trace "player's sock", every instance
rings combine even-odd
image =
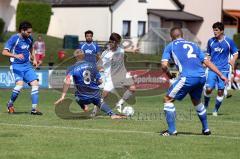
[[[207,112],[203,104],[201,102],[199,105],[195,106],[195,109],[202,124],[203,131],[207,130],[208,128],[207,116]]]
[[[215,108],[213,112],[218,112],[219,109],[222,103],[224,97],[223,96],[219,97],[221,96],[217,96],[216,99]]]
[[[115,114],[108,105],[104,102],[102,102],[100,108],[100,109],[110,116],[115,115]]]
[[[210,100],[210,94],[206,94],[205,90],[204,92],[204,105],[206,109],[208,108]]]
[[[24,86],[18,85],[16,85],[13,90],[12,93],[12,94],[8,103],[11,104],[15,103],[14,102],[17,98],[20,92],[23,87]]]
[[[168,126],[168,130],[170,133],[174,133],[176,130],[175,120],[176,116],[175,107],[173,103],[164,103],[164,110],[166,118],[166,119]]]
[[[124,94],[123,95],[122,100],[121,98],[119,102],[121,103],[119,104],[122,104],[127,100],[133,95],[133,92],[129,90],[126,90]]]
[[[32,98],[32,109],[34,109],[35,110],[38,104],[38,98],[39,90],[38,92],[39,86],[32,86],[31,96]]]

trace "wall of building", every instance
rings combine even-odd
[[[238,0],[223,0],[223,9],[239,10],[240,10],[240,1]]]
[[[4,30],[11,31],[15,31],[16,29],[16,11],[17,5],[19,0],[0,0],[0,17],[4,20],[5,24],[5,26]]]
[[[189,12],[196,15],[203,17],[204,19],[203,23],[202,23],[200,28],[196,34],[197,38],[198,37],[202,44],[201,43],[201,48],[206,48],[207,42],[209,38],[213,36],[212,28],[212,24],[218,21],[221,21],[221,0],[211,0],[211,2],[208,0],[200,0],[202,1],[196,0],[181,0],[179,1],[185,5],[184,10],[184,11]],[[198,27],[200,26],[195,26]]]
[[[69,7],[59,8],[55,7],[57,8],[52,8],[53,15],[51,17],[49,28],[47,34],[53,36],[61,38],[63,38],[65,34],[70,35],[77,35],[79,36],[79,40],[85,40],[84,33],[87,30],[92,30],[94,33],[94,40],[108,40],[108,38],[110,34],[110,14],[109,7]]]
[[[146,32],[148,29],[148,20],[147,9],[162,9],[177,10],[178,8],[174,2],[170,0],[147,0],[147,3],[139,3],[138,0],[120,0],[112,7],[113,9],[113,31],[122,34],[123,20],[130,20],[131,22],[131,37],[137,37],[138,27],[138,21],[146,21]]]

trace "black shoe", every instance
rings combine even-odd
[[[231,98],[233,96],[230,94],[225,97],[227,98]]]
[[[31,115],[43,115],[43,113],[37,110],[33,109],[31,112]]]
[[[205,135],[211,135],[211,131],[208,129],[206,130],[202,130],[202,134]]]
[[[177,131],[175,131],[172,133],[171,133],[167,130],[165,130],[161,132],[160,135],[163,136],[177,136]]]

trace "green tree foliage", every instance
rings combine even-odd
[[[17,7],[16,26],[17,29],[21,21],[25,21],[26,20],[32,23],[34,31],[40,33],[47,33],[48,28],[50,20],[51,14],[51,7],[49,3],[31,2],[20,1]]]

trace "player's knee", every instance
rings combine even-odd
[[[208,88],[206,88],[205,92],[204,90],[204,95],[207,96],[211,94],[212,93],[212,89]]]
[[[14,90],[20,92],[23,87],[23,85],[16,85],[14,88]]]
[[[39,82],[36,80],[33,81],[29,84],[32,86],[39,86]]]
[[[133,85],[129,87],[129,89],[131,92],[135,92],[136,90],[136,89],[135,85]]]
[[[163,101],[163,103],[168,103],[173,102],[173,99],[172,98],[168,96],[164,96]]]
[[[223,96],[224,92],[224,90],[218,90],[218,96]]]

